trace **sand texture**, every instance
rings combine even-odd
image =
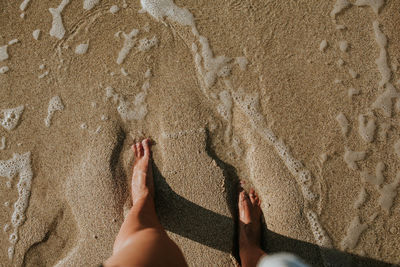
[[[272,252],[285,250],[296,253],[313,266],[394,266],[400,263],[400,171],[400,12],[400,1],[394,0],[306,0],[296,1],[216,0],[212,1],[152,0],[85,1],[81,0],[1,0],[0,5],[0,216],[0,266],[96,266],[110,256],[114,240],[129,205],[129,185],[133,155],[129,146],[144,137],[152,137],[157,211],[164,227],[181,248],[190,266],[237,266],[236,186],[240,178],[260,194],[265,221],[262,247]]]

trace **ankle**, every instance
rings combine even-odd
[[[256,266],[262,256],[266,255],[266,254],[260,247],[256,246],[250,246],[242,249],[240,249],[239,254],[241,261],[241,266],[243,267],[252,266]]]

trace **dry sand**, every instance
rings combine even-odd
[[[0,188],[0,261],[2,266],[95,266],[110,256],[113,243],[129,201],[128,185],[133,157],[129,147],[133,142],[147,136],[152,138],[158,213],[165,228],[182,249],[190,266],[235,266],[236,210],[236,186],[238,179],[245,179],[261,196],[266,225],[262,245],[270,252],[285,250],[297,253],[314,266],[381,266],[400,263],[400,201],[398,197],[399,135],[400,23],[400,2],[395,0],[379,1],[286,1],[220,0],[216,1],[81,1],[26,1],[0,1],[0,100],[1,117],[0,138],[0,175],[4,176]],[[52,30],[53,16],[61,19]]]

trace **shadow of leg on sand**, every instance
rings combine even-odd
[[[231,209],[232,217],[221,215],[196,204],[175,193],[167,183],[157,167],[153,163],[153,169],[156,192],[156,209],[161,222],[165,229],[194,241],[215,249],[232,254],[238,260],[238,248],[234,245],[232,248],[232,243],[226,240],[233,240],[233,244],[238,244],[237,239],[237,222],[235,222],[237,217],[237,195],[235,187],[227,192],[227,200]],[[262,248],[268,253],[280,252],[284,251],[293,253],[299,256],[313,266],[373,266],[396,266],[384,262],[331,249],[331,250],[324,249],[314,244],[294,239],[269,231],[264,223],[263,228]],[[232,234],[232,225],[234,225],[234,236],[224,239],[217,238],[223,233]],[[223,165],[229,166],[222,162],[216,162]]]

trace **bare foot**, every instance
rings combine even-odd
[[[261,218],[262,212],[260,206],[261,202],[259,198],[254,189],[250,190],[249,194],[242,189],[240,190],[238,206],[239,210],[239,252],[242,264],[242,266],[256,266],[257,263],[260,257],[266,253],[261,250]]]
[[[154,198],[154,183],[153,179],[152,168],[150,160],[151,156],[150,149],[150,139],[146,139],[131,146],[134,153],[135,159],[132,178],[131,189],[132,197],[132,201],[133,205],[140,200],[144,200],[148,197]]]

